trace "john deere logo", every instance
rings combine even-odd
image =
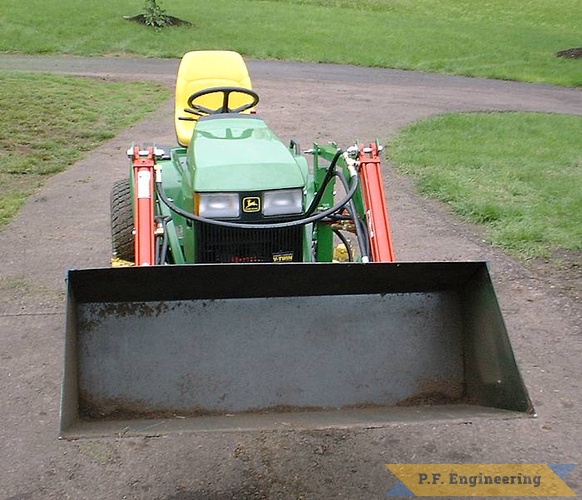
[[[245,197],[242,201],[242,205],[244,213],[251,213],[260,211],[261,205],[260,198],[258,197]]]

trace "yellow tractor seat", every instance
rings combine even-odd
[[[179,67],[176,84],[175,105],[175,127],[178,143],[185,148],[189,145],[198,116],[184,111],[188,107],[188,100],[194,93],[207,89],[217,87],[240,87],[252,90],[250,77],[245,63],[240,54],[232,51],[192,51],[185,54],[182,59]],[[214,109],[221,108],[223,95],[219,93],[213,93],[199,98],[196,102],[207,108]],[[248,102],[248,96],[241,94],[233,94],[231,98],[231,107],[238,107]],[[246,114],[252,111],[247,109]],[[183,120],[179,118],[186,118],[189,120]]]

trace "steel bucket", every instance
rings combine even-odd
[[[164,433],[176,429],[214,430],[287,427],[378,426],[400,419],[456,417],[460,415],[525,414],[534,412],[514,357],[486,263],[482,262],[420,263],[328,264],[229,264],[74,270],[68,272],[68,292],[65,364],[61,406],[61,436],[66,437],[93,435]]]

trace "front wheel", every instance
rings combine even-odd
[[[130,186],[129,179],[122,179],[114,183],[111,193],[110,205],[111,211],[111,229],[113,258],[115,258],[130,262],[135,262],[134,247],[134,229]]]

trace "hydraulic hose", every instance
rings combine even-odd
[[[310,205],[306,211],[305,215],[310,216],[316,209],[319,205],[327,187],[331,180],[336,174],[335,168],[339,159],[343,154],[343,150],[338,149],[331,161],[326,171],[326,175],[323,180],[320,188],[316,194]]]
[[[156,218],[156,222],[162,226],[162,235],[156,235],[155,258],[156,265],[163,265],[166,260],[168,248],[167,223],[170,217],[166,216],[160,216]]]
[[[160,264],[162,264],[166,263],[168,248],[167,224],[170,217],[165,217],[162,219],[163,237],[162,246],[160,260]]]

